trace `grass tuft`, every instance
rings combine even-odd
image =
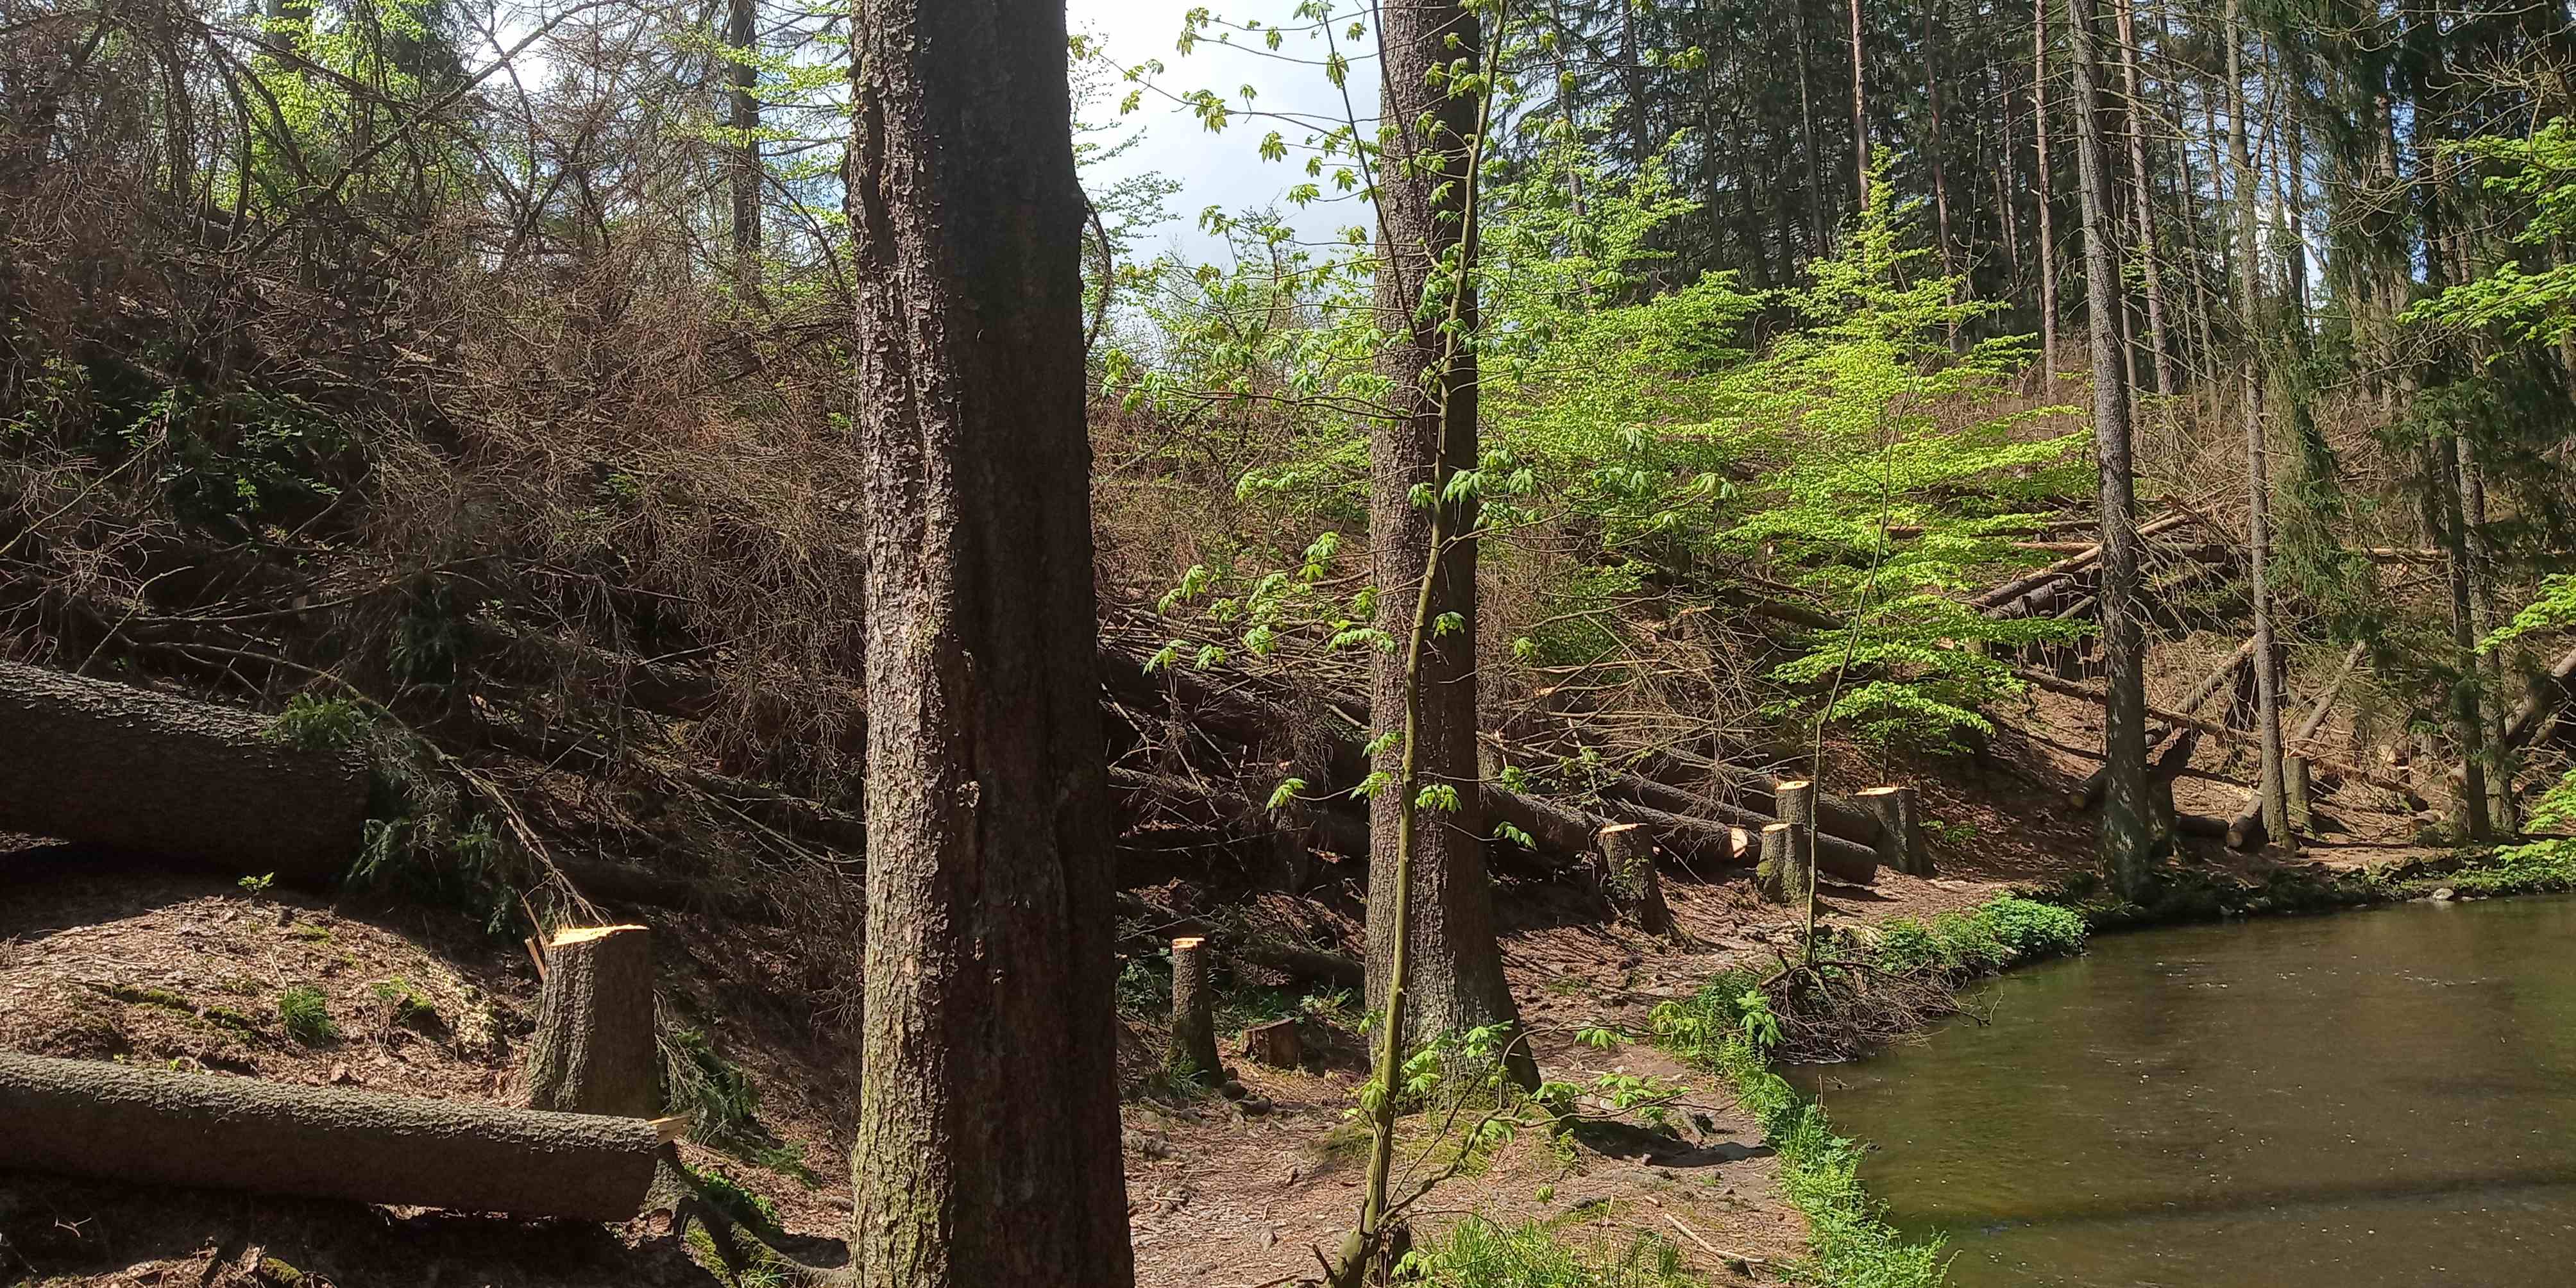
[[[1546,1223],[1532,1222],[1505,1228],[1471,1216],[1410,1255],[1408,1269],[1430,1288],[1704,1288],[1705,1281],[1687,1271],[1678,1249],[1667,1241],[1645,1233],[1615,1251],[1572,1242]]]
[[[289,1035],[308,1045],[317,1045],[338,1039],[339,1031],[328,1010],[327,999],[321,991],[307,984],[285,990],[278,998],[277,1006],[280,1017]]]

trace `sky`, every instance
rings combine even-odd
[[[1176,96],[1203,88],[1223,94],[1238,114],[1223,132],[1209,133],[1187,108],[1148,90],[1136,112],[1121,119],[1116,113],[1118,93],[1086,110],[1088,120],[1118,120],[1143,133],[1143,142],[1085,177],[1102,185],[1134,172],[1158,171],[1184,185],[1167,203],[1176,218],[1138,245],[1145,254],[1176,247],[1193,258],[1207,259],[1217,246],[1196,228],[1200,210],[1213,204],[1230,213],[1274,203],[1306,240],[1325,241],[1343,226],[1370,223],[1368,210],[1353,200],[1319,201],[1301,209],[1279,202],[1287,188],[1308,181],[1297,146],[1311,128],[1296,123],[1241,115],[1243,86],[1256,90],[1252,110],[1344,119],[1344,102],[1318,66],[1289,59],[1322,60],[1327,45],[1300,32],[1286,35],[1278,57],[1263,52],[1258,37],[1235,36],[1240,47],[1228,48],[1208,37],[1187,57],[1175,50],[1188,10],[1203,5],[1236,22],[1294,23],[1295,0],[1068,0],[1068,28],[1100,38],[1108,55],[1124,67],[1159,58],[1167,69],[1152,81]],[[1348,82],[1351,108],[1365,117],[1376,109],[1377,79],[1373,36],[1341,49],[1354,63]],[[1262,139],[1275,128],[1292,150],[1288,161],[1266,162],[1258,155]]]

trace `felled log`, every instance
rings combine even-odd
[[[1151,903],[1132,893],[1121,891],[1116,898],[1120,915],[1147,923],[1148,930],[1122,942],[1130,951],[1162,944],[1164,935],[1175,934],[1199,937],[1215,943],[1228,957],[1300,979],[1354,989],[1365,987],[1365,970],[1360,960],[1349,955],[1227,934],[1204,920],[1187,917]]]
[[[149,1183],[610,1222],[629,1220],[641,1210],[651,1186],[664,1131],[648,1119],[521,1110],[468,1101],[432,1100],[0,1052],[0,1167]]]
[[[2380,775],[2338,759],[2309,755],[2312,765],[2342,778],[2399,794],[2408,799],[2412,808],[2422,808],[2422,799],[2409,784]],[[2145,712],[2150,718],[2195,730],[2223,741],[2246,743],[2253,741],[2252,734],[2194,716],[2151,706]],[[2099,704],[2106,701],[2106,695],[2097,689],[2024,668],[2013,671],[2018,678],[2042,688]]]
[[[536,1031],[531,1038],[523,1085],[530,1109],[649,1118],[660,1108],[654,973],[650,930],[639,924],[562,929],[548,940]]]
[[[1777,788],[1783,780],[1776,775],[1674,749],[1666,749],[1646,755],[1639,763],[1643,778],[1668,785],[1699,778],[1736,793],[1740,805],[1765,821],[1778,818]],[[1880,823],[1874,812],[1852,800],[1833,793],[1817,793],[1816,802],[1819,831],[1851,841],[1864,848],[1876,845]],[[1617,784],[1615,779],[1604,791],[1614,790]]]
[[[2101,547],[2095,543],[2062,560],[2008,582],[1981,594],[1970,602],[1973,607],[1983,610],[1993,609],[2025,595],[2036,588],[2091,567],[2100,560]],[[2140,524],[2134,535],[2142,541],[2192,521],[2192,515],[2177,512]]]
[[[0,662],[0,829],[220,864],[236,874],[274,874],[294,882],[319,883],[335,879],[357,854],[367,806],[367,763],[357,747],[303,750],[278,742],[269,719],[248,711],[13,663]]]
[[[1213,1022],[1213,984],[1209,977],[1207,942],[1203,937],[1189,936],[1174,939],[1170,948],[1173,971],[1171,1027],[1166,1051],[1165,1068],[1175,1076],[1215,1082],[1223,1072],[1217,1052]]]
[[[1654,862],[1654,838],[1643,825],[1630,823],[1605,826],[1596,835],[1595,847],[1597,855],[1596,884],[1601,894],[1621,916],[1631,920],[1651,935],[1668,935],[1674,928],[1674,919],[1662,893],[1658,871]]]
[[[1603,785],[1603,811],[1620,821],[1645,825],[1688,859],[1740,864],[1758,860],[1758,844],[1743,840],[1776,819],[1751,809],[1683,791],[1639,776],[1626,776]],[[1870,881],[1881,860],[1876,847],[1819,830],[1813,841],[1817,860],[1827,872],[1852,881]]]
[[[2181,699],[2176,709],[2193,715],[2222,689],[2230,685],[2251,661],[2255,641],[2250,637],[2242,643],[2214,670],[2195,684]],[[2098,805],[2107,781],[2107,766],[2093,772],[2069,794],[2069,805],[2076,810],[2088,810]],[[2176,732],[2171,725],[2150,724],[2144,737],[2149,748],[2159,746]]]
[[[2499,740],[2506,747],[2521,747],[2529,742],[2576,689],[2576,649],[2561,656],[2546,672],[2533,680],[2525,694],[2508,715]]]

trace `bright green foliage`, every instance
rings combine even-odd
[[[347,699],[319,699],[310,694],[296,694],[263,732],[274,742],[301,750],[320,750],[355,746],[365,738],[374,721],[360,705]]]
[[[2090,489],[2083,433],[2041,433],[2040,422],[2070,408],[2008,408],[2012,381],[2029,359],[2026,339],[1994,339],[1953,357],[1945,334],[1993,307],[1957,298],[1965,283],[1926,270],[1926,250],[1905,246],[1890,184],[1881,182],[1838,255],[1811,264],[1812,285],[1788,298],[1806,325],[1724,382],[1723,406],[1735,440],[1780,465],[1761,508],[1724,532],[1726,544],[1741,551],[1767,545],[1845,626],[1813,634],[1806,654],[1776,669],[1774,678],[1798,691],[1797,709],[1874,736],[1946,744],[1962,732],[1991,730],[1979,707],[2020,691],[2007,666],[1968,646],[2070,638],[2086,627],[2052,621],[1990,622],[1959,602],[1959,590],[1992,583],[1996,568],[2021,561],[2009,542],[2029,524],[2016,507]],[[1888,535],[1896,527],[1921,529],[1901,539]]]
[[[2484,277],[2448,289],[2406,311],[2404,321],[2498,329],[2524,340],[2556,341],[2576,332],[2576,263],[2564,262],[2531,271],[2509,260]],[[2484,181],[2490,194],[2529,203],[2533,214],[2515,240],[2542,253],[2554,242],[2576,235],[2576,126],[2559,117],[2528,137],[2477,136],[2458,146],[2469,157],[2506,168]]]
[[[1688,1272],[1678,1248],[1663,1239],[1643,1234],[1617,1250],[1591,1248],[1579,1242],[1581,1230],[1559,1231],[1548,1223],[1532,1222],[1506,1228],[1472,1216],[1409,1255],[1403,1271],[1428,1288],[1700,1288],[1706,1281]]]
[[[1874,960],[1884,968],[1896,971],[1932,970],[1964,978],[1993,972],[2022,961],[2081,953],[2088,935],[2083,917],[2071,909],[2007,894],[1997,896],[1967,914],[1942,913],[1928,925],[1910,918],[1893,919],[1879,928]]]
[[[2576,574],[2561,574],[2545,579],[2535,600],[2518,612],[2512,621],[2500,627],[2479,645],[2482,650],[2492,650],[2529,634],[2576,626]]]
[[[295,1039],[308,1045],[317,1045],[338,1039],[339,1031],[329,1011],[327,997],[319,990],[307,984],[286,989],[278,998],[277,1009],[286,1030]]]

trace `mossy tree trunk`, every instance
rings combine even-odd
[[[999,0],[863,0],[854,14],[853,138],[846,175],[857,293],[858,414],[867,465],[868,883],[861,1091],[855,1130],[853,1276],[873,1288],[1109,1288],[1133,1282],[1117,1098],[1111,805],[1102,754],[1079,259],[1085,207],[1072,160],[1064,8]]]

